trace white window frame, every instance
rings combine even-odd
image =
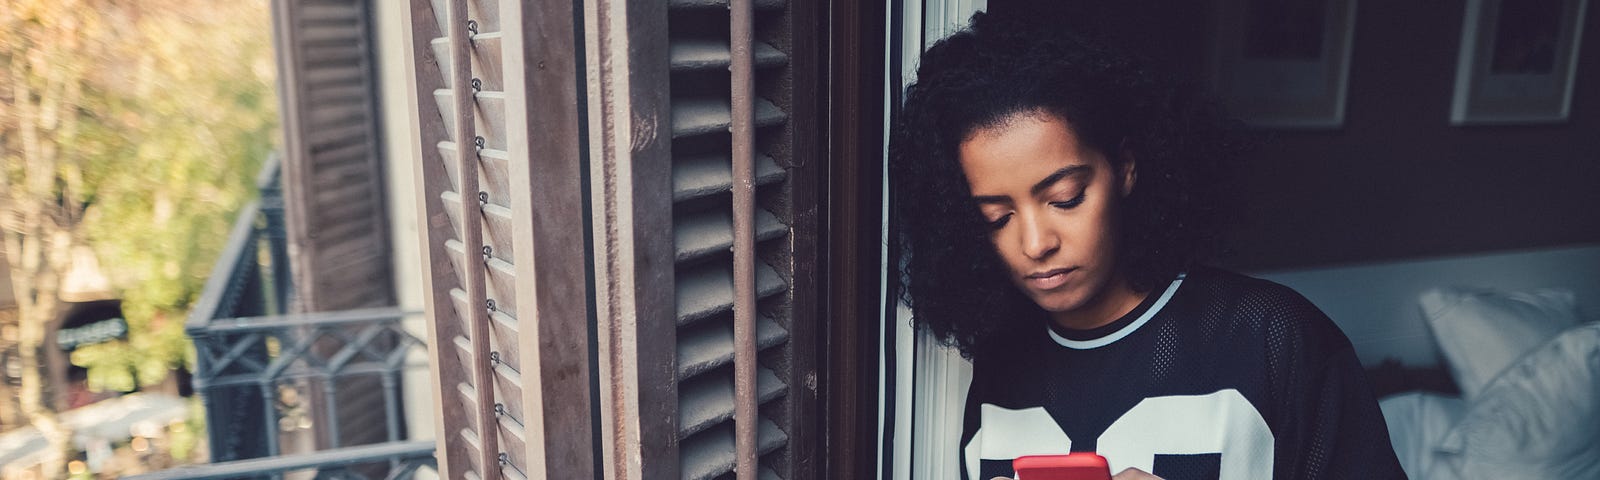
[[[878,451],[879,480],[943,479],[959,478],[959,441],[965,397],[971,381],[971,364],[953,348],[941,346],[928,332],[912,329],[910,309],[896,299],[883,298],[882,308],[892,301],[898,303],[893,320],[880,315],[880,331],[895,341],[894,384],[889,386],[886,353],[880,350],[879,392],[879,445],[883,444],[886,428],[895,433],[891,451]],[[885,65],[885,68],[900,68],[901,85],[885,85],[883,199],[881,238],[888,243],[888,191],[887,149],[891,111],[889,103],[899,98],[889,88],[903,89],[914,81],[920,55],[929,45],[965,26],[973,13],[987,9],[987,0],[904,0],[898,13],[903,20],[901,32],[893,32],[892,20],[886,18],[886,36],[900,35],[901,65]],[[889,260],[886,248],[880,259],[880,291],[886,291]],[[894,393],[893,418],[886,418],[886,403],[890,390]],[[891,465],[886,477],[883,466],[886,461]]]

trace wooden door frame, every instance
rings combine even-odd
[[[827,1],[826,11],[818,15],[824,43],[819,89],[825,97],[821,143],[825,151],[817,173],[820,219],[818,223],[819,315],[823,338],[817,353],[822,360],[822,415],[816,420],[821,431],[824,478],[876,478],[878,474],[878,371],[882,337],[879,324],[883,311],[880,281],[883,175],[885,65],[887,58],[885,26],[890,2]]]

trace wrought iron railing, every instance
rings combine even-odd
[[[212,384],[211,379],[219,375],[248,374],[248,366],[267,362],[269,358],[268,343],[261,335],[247,336],[248,342],[206,333],[209,327],[220,319],[281,314],[287,312],[292,290],[283,220],[283,205],[279,181],[281,167],[276,154],[268,157],[257,182],[261,199],[245,206],[238,214],[226,244],[186,322],[186,331],[194,340],[197,351],[195,386],[205,405],[211,460],[219,462],[276,455],[276,447],[268,447],[268,418],[261,413],[274,402],[266,400],[254,386],[221,386]],[[221,356],[211,353],[219,343],[235,349]],[[217,359],[229,359],[222,365],[216,365]]]
[[[259,200],[242,208],[231,229],[229,239],[186,322],[186,329],[201,328],[215,319],[280,314],[287,312],[292,290],[288,260],[288,251],[284,225],[284,204],[280,185],[281,163],[277,154],[271,154],[257,177]]]
[[[278,185],[279,163],[273,156],[257,179],[262,198],[241,211],[226,246],[185,326],[197,352],[193,383],[205,406],[212,464],[160,472],[139,478],[275,478],[286,472],[315,469],[319,478],[407,478],[422,466],[432,465],[433,441],[405,442],[400,381],[405,370],[426,368],[424,341],[407,331],[403,322],[411,314],[392,307],[289,315],[294,298],[284,231],[283,202]],[[341,400],[381,397],[386,443],[347,448],[340,438],[340,414],[372,415],[376,406],[351,405],[341,410]],[[282,432],[295,432],[300,443],[279,437]],[[325,449],[307,453],[309,444]]]
[[[335,312],[215,320],[202,328],[188,330],[196,345],[198,366],[194,379],[197,390],[206,395],[208,414],[214,409],[227,413],[238,405],[220,405],[210,398],[212,393],[232,393],[242,390],[254,392],[260,400],[258,412],[243,412],[264,418],[262,440],[266,455],[279,455],[279,430],[292,430],[296,424],[321,423],[326,445],[339,446],[338,397],[342,382],[351,378],[376,377],[380,380],[389,442],[401,440],[400,374],[408,367],[407,356],[425,343],[407,331],[401,323],[407,314],[393,307]],[[228,441],[217,434],[238,435],[244,432],[226,432],[230,426],[211,424],[213,445]]]
[[[124,480],[229,479],[267,476],[278,477],[305,471],[315,472],[311,479],[371,479],[362,471],[369,467],[388,467],[384,479],[400,480],[413,478],[416,473],[424,469],[436,471],[433,441],[408,441],[335,449],[293,456],[244,460],[225,463],[187,466],[136,476],[124,477]]]

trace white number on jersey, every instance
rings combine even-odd
[[[1274,437],[1260,413],[1235,389],[1226,389],[1206,395],[1153,397],[1144,399],[1112,423],[1097,439],[1097,453],[1106,457],[1114,472],[1131,467],[1158,474],[1153,468],[1156,455],[1221,454],[1220,479],[1267,479],[1272,475]],[[980,407],[981,426],[964,449],[968,478],[978,479],[981,460],[1009,460],[1026,455],[1066,454],[1071,451],[1071,439],[1042,407],[1014,410],[983,403]]]

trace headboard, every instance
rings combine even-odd
[[[1333,319],[1352,341],[1362,362],[1370,368],[1392,358],[1407,368],[1441,367],[1437,348],[1421,315],[1417,300],[1422,292],[1435,286],[1466,286],[1513,290],[1556,288],[1571,290],[1576,296],[1582,318],[1590,322],[1600,317],[1600,245],[1581,246],[1296,270],[1257,272],[1253,275],[1289,286],[1307,297]]]

